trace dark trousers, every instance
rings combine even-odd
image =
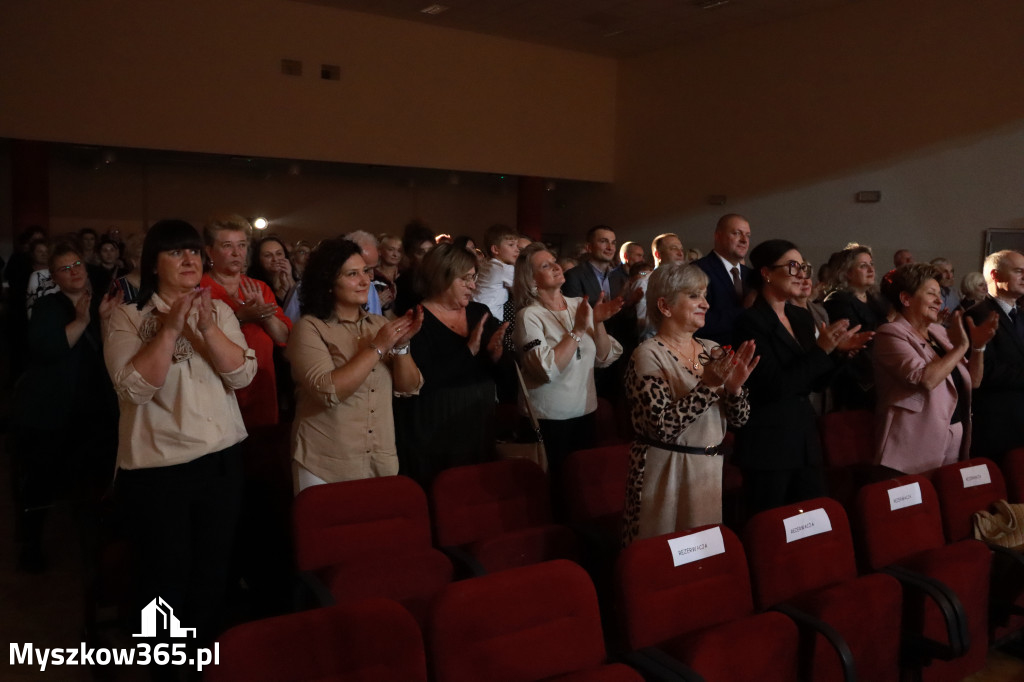
[[[208,646],[219,633],[222,624],[227,572],[240,509],[242,488],[242,466],[239,444],[186,463],[172,466],[118,471],[116,486],[118,501],[133,554],[137,606],[140,610],[158,596],[171,606],[182,627],[195,628],[197,637],[188,645]]]
[[[747,513],[751,516],[761,511],[827,495],[822,469],[818,466],[809,465],[800,468],[780,470],[760,470],[744,468],[743,473]]]
[[[595,447],[597,425],[596,412],[578,417],[564,420],[556,420],[538,419],[539,425],[544,441],[546,455],[548,462],[548,470],[552,496],[553,508],[556,517],[560,517],[564,508],[563,479],[562,475],[565,459],[573,451]]]

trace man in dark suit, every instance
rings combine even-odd
[[[596,303],[601,292],[604,291],[606,301],[619,296],[628,280],[624,272],[612,266],[616,253],[616,234],[609,226],[597,225],[588,230],[586,237],[586,246],[587,258],[578,266],[565,273],[565,281],[562,287],[563,294],[572,297],[586,296],[592,306]]]
[[[565,281],[562,287],[563,295],[571,297],[586,297],[592,306],[596,304],[603,291],[606,301],[621,296],[628,281],[626,274],[612,264],[617,253],[615,232],[608,225],[596,225],[586,232],[586,245],[587,257],[577,266],[565,273]],[[610,366],[595,371],[595,384],[599,396],[616,402],[621,400],[625,366],[636,343],[636,319],[635,306],[627,305],[605,322],[606,331],[624,347],[623,355]]]
[[[1008,450],[1024,445],[1024,321],[1016,304],[1017,299],[1024,295],[1024,255],[1014,251],[1006,250],[993,253],[986,258],[982,271],[988,286],[989,296],[971,308],[967,314],[978,326],[994,313],[998,315],[999,325],[994,337],[985,345],[983,381],[973,394],[972,455],[991,458],[999,462]]]
[[[745,296],[750,289],[751,270],[743,263],[750,245],[750,225],[745,218],[737,214],[728,214],[719,218],[714,235],[714,250],[706,256],[695,262],[707,275],[709,280],[707,298],[710,307],[706,315],[705,325],[699,335],[715,341],[721,345],[732,345],[736,321],[743,309]]]

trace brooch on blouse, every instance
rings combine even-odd
[[[162,322],[150,311],[143,320],[139,330],[139,334],[144,344],[150,342],[162,328]],[[176,340],[174,350],[172,354],[172,363],[179,363],[190,359],[194,355],[194,350],[191,344],[183,335],[179,335]]]

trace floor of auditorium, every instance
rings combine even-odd
[[[56,509],[47,521],[46,546],[49,564],[46,573],[31,575],[16,571],[16,550],[13,535],[8,456],[0,454],[0,615],[0,641],[11,643],[32,643],[37,647],[77,647],[82,639],[83,588],[80,569],[81,553],[75,519],[70,509]],[[93,668],[71,667],[49,668],[44,672],[26,665],[11,665],[9,659],[0,664],[0,679],[12,682],[49,679],[70,682],[93,679],[129,682],[147,679],[140,668]],[[1024,660],[999,651],[992,651],[984,670],[968,678],[968,682],[1007,682],[1024,680]],[[131,637],[108,630],[103,646],[132,646]]]

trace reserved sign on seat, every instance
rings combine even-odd
[[[890,510],[892,511],[924,503],[923,500],[920,486],[918,482],[913,483],[888,490],[890,505]]]
[[[720,528],[716,526],[704,531],[668,540],[668,544],[672,554],[674,566],[678,566],[720,554],[725,553],[724,540]]]
[[[787,543],[824,533],[830,532],[832,528],[827,512],[820,508],[784,519],[784,525]]]
[[[990,473],[986,464],[980,464],[978,465],[964,468],[960,470],[961,475],[963,480],[964,488],[972,487],[989,484],[992,482]]]

